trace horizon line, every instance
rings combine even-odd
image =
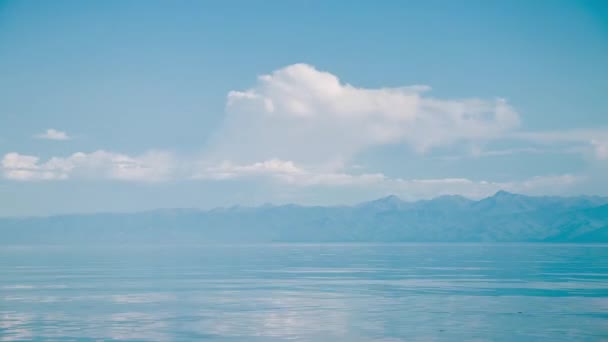
[[[147,213],[160,211],[185,210],[204,212],[209,212],[221,210],[238,209],[257,209],[265,207],[282,207],[293,206],[307,208],[323,207],[326,208],[349,207],[354,207],[391,198],[395,198],[401,202],[411,204],[420,202],[431,201],[447,197],[457,197],[465,199],[471,202],[478,202],[501,195],[511,195],[524,197],[543,198],[578,198],[582,197],[591,198],[601,198],[608,199],[608,196],[587,194],[569,195],[532,195],[512,192],[501,189],[492,194],[478,199],[474,199],[460,194],[444,194],[425,199],[410,200],[404,199],[398,195],[392,194],[374,198],[367,200],[350,204],[332,204],[328,205],[316,204],[305,204],[290,202],[281,204],[277,203],[267,202],[255,205],[248,205],[236,204],[224,206],[217,206],[208,208],[196,207],[161,207],[149,209],[126,211],[122,211],[118,210],[114,211],[69,212],[61,213],[35,215],[0,215],[0,219],[18,219],[45,218],[69,216],[111,215],[122,215]]]

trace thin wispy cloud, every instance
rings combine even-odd
[[[66,132],[57,130],[55,129],[50,128],[45,131],[45,132],[38,134],[37,133],[34,137],[37,139],[50,140],[60,141],[71,140],[72,138]]]
[[[587,154],[598,160],[608,160],[608,128],[592,128],[590,129],[573,129],[548,131],[514,132],[513,138],[542,145],[558,145],[567,146],[571,149],[576,148],[580,153]]]
[[[481,198],[492,194],[501,189],[517,192],[534,194],[559,193],[585,181],[585,177],[569,174],[538,176],[512,181],[498,181],[476,180],[465,178],[430,178],[408,179],[389,177],[382,173],[364,173],[354,174],[343,172],[330,172],[307,169],[288,161],[274,160],[244,165],[237,165],[225,162],[220,165],[200,170],[194,177],[198,179],[218,181],[236,181],[240,180],[257,181],[268,181],[275,182],[285,187],[301,188],[306,187],[348,187],[365,188],[378,196],[390,194],[398,194],[404,198],[413,199],[428,198],[450,194],[460,194],[472,198]]]

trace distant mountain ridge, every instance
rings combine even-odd
[[[335,206],[265,205],[258,207],[233,207],[208,210],[188,209],[165,209],[136,213],[114,214],[110,213],[21,218],[0,218],[0,245],[52,243],[203,243],[214,242],[237,243],[292,242],[608,242],[608,198],[595,196],[562,197],[521,195],[500,191],[494,195],[477,201],[456,195],[450,195],[409,203],[393,195],[352,206]]]

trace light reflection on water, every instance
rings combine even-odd
[[[514,340],[596,340],[608,337],[608,246],[560,245],[485,245],[406,244],[402,245],[259,245],[237,246],[111,246],[81,247],[65,246],[0,248],[0,341],[40,340],[98,340],[102,339],[166,341],[202,340],[253,341],[297,340],[308,341]]]

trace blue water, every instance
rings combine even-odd
[[[30,340],[59,341],[81,340],[220,341],[393,341],[474,340],[513,341],[608,340],[608,246],[529,244],[515,245],[449,244],[353,245],[295,245],[201,246],[35,246],[0,247],[0,341]]]

